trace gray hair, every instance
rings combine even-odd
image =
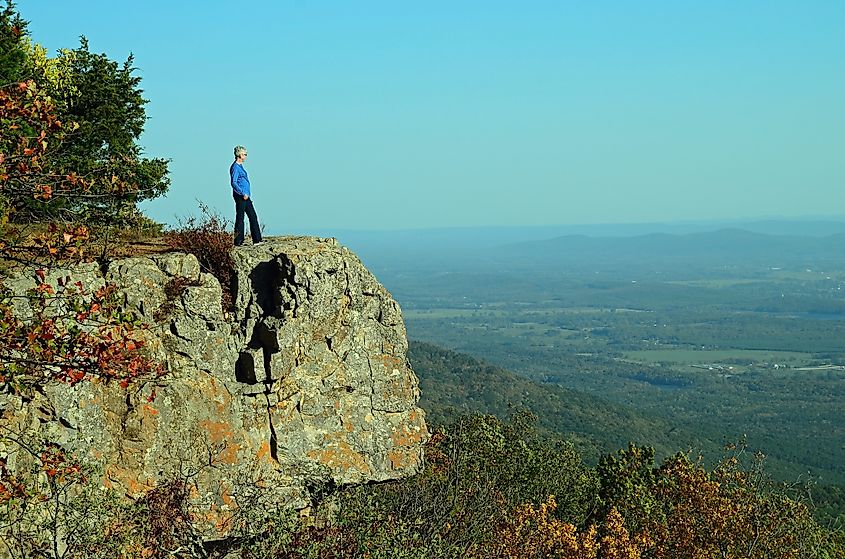
[[[247,152],[246,148],[244,146],[238,145],[234,147],[234,155],[237,159],[241,154],[246,154]]]

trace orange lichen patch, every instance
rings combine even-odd
[[[138,410],[141,432],[141,437],[146,440],[151,440],[155,438],[155,435],[158,429],[159,415],[159,410],[150,404],[149,403],[141,405]]]
[[[307,453],[308,457],[316,461],[333,469],[339,469],[345,471],[352,470],[356,470],[363,473],[370,473],[370,468],[362,454],[355,451],[351,447],[346,441],[337,441],[324,448],[312,450]]]
[[[256,455],[256,460],[260,462],[265,460],[269,456],[271,451],[269,442],[265,441],[260,446]]]
[[[238,463],[238,452],[241,447],[237,444],[227,444],[221,451],[217,456],[217,460],[221,462],[226,464],[233,465]]]
[[[392,470],[404,470],[417,466],[419,462],[419,451],[408,449],[395,449],[388,452],[388,457],[391,463]]]
[[[220,535],[225,534],[231,526],[232,513],[220,510],[215,504],[212,504],[206,511],[197,513],[195,517],[200,523],[213,528]]]
[[[400,425],[391,435],[391,440],[395,446],[401,446],[408,447],[420,445],[428,439],[428,433],[423,424],[418,421],[418,413],[414,410],[409,415],[406,422]]]
[[[199,425],[209,434],[209,438],[212,443],[218,443],[225,442],[231,439],[233,435],[233,431],[230,424],[223,422],[206,420],[199,423]]]
[[[127,490],[130,494],[136,495],[145,493],[153,488],[155,486],[149,481],[143,481],[132,478],[128,478],[126,486]]]
[[[405,369],[405,361],[396,357],[392,355],[387,354],[383,354],[376,359],[387,369],[392,370],[397,369],[395,370],[401,371]]]
[[[234,433],[230,425],[225,422],[217,422],[208,420],[200,422],[200,427],[207,432],[211,443],[216,445],[223,444],[222,450],[217,454],[216,459],[221,462],[227,464],[236,464],[238,461],[238,452],[242,445],[230,443],[234,437]]]
[[[129,496],[134,497],[141,496],[155,487],[155,483],[152,479],[141,480],[136,477],[136,473],[130,470],[122,468],[114,464],[109,464],[104,473],[102,486],[112,490],[116,486],[121,487]]]

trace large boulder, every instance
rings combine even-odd
[[[192,480],[191,504],[207,537],[225,537],[230,516],[245,500],[256,498],[301,509],[311,504],[310,488],[402,478],[414,474],[420,468],[422,447],[428,436],[423,411],[417,407],[418,381],[408,362],[406,334],[399,306],[355,255],[332,239],[290,237],[270,239],[261,245],[234,249],[234,309],[222,309],[220,283],[202,270],[194,256],[175,253],[117,260],[103,270],[91,265],[62,272],[81,276],[88,287],[111,282],[119,285],[124,304],[147,323],[145,348],[166,366],[166,375],[125,389],[114,383],[52,384],[32,401],[5,394],[0,401],[3,429],[43,436],[83,459],[102,464],[102,484],[134,497],[176,477]],[[18,291],[31,286],[26,272],[5,282]]]

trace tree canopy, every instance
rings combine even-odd
[[[15,221],[59,219],[94,224],[130,224],[143,218],[137,208],[137,202],[161,196],[169,189],[168,159],[144,157],[139,141],[147,119],[141,82],[131,55],[121,64],[105,55],[91,52],[86,38],[82,37],[76,49],[63,49],[53,58],[28,35],[27,24],[9,0],[0,15],[0,120],[4,131],[0,146],[0,215]]]

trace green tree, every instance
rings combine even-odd
[[[24,44],[26,35],[27,22],[21,18],[12,1],[8,1],[6,7],[0,11],[0,88],[22,80],[25,76],[25,69],[26,53]]]
[[[0,14],[0,42],[3,48],[0,58],[0,87],[11,91],[24,83],[41,98],[30,103],[37,108],[47,107],[52,116],[65,133],[61,138],[36,137],[39,131],[33,126],[18,128],[6,124],[2,143],[16,146],[34,142],[46,142],[38,154],[39,175],[32,173],[29,168],[22,171],[41,187],[36,198],[30,192],[5,189],[5,196],[18,221],[60,219],[64,221],[83,221],[88,224],[131,224],[145,220],[136,207],[138,202],[160,196],[169,189],[168,160],[160,158],[145,158],[138,142],[147,119],[143,94],[131,54],[122,64],[112,60],[105,55],[91,52],[84,36],[77,49],[61,50],[55,58],[47,57],[45,49],[31,40],[26,31],[27,25],[16,10],[13,2],[7,1],[6,7]],[[20,116],[9,112],[9,107],[0,107],[5,121]],[[13,109],[25,103],[17,102]]]
[[[628,449],[620,449],[615,453],[606,455],[601,458],[596,469],[600,482],[598,517],[603,518],[613,509],[618,510],[627,521],[627,527],[633,533],[641,531],[643,527],[653,523],[663,523],[665,516],[661,504],[655,495],[656,475],[654,460],[654,448],[629,444]]]
[[[130,223],[139,218],[136,203],[160,196],[169,188],[168,160],[159,158],[145,158],[138,142],[147,118],[145,108],[147,102],[140,87],[141,78],[135,74],[132,54],[121,65],[104,54],[93,53],[89,50],[88,41],[83,37],[77,49],[61,51],[56,64],[64,73],[66,81],[49,93],[56,103],[60,119],[77,123],[79,127],[76,132],[67,136],[59,148],[52,156],[57,169],[75,172],[91,184],[87,196],[75,200],[71,208],[82,215],[89,223]]]

